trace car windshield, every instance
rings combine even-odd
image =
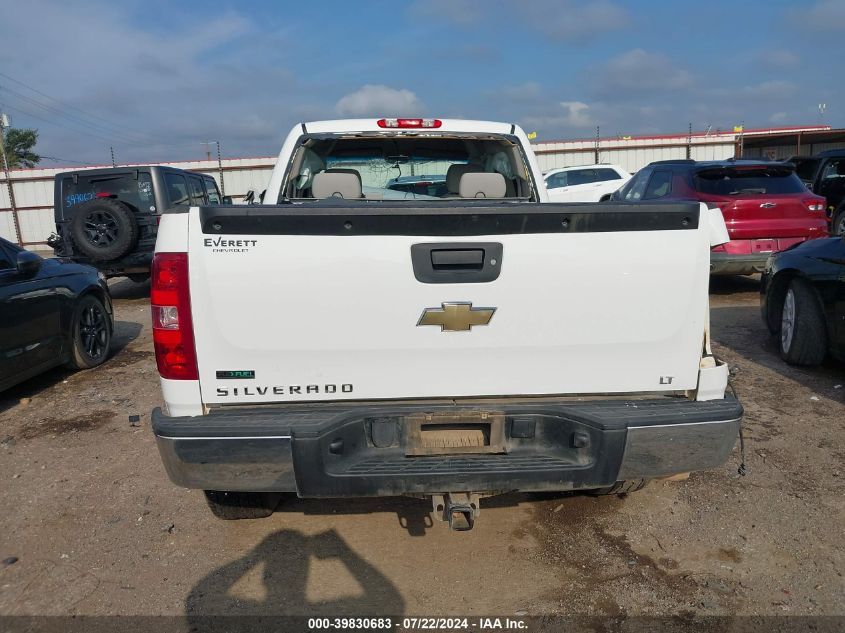
[[[804,185],[792,169],[767,167],[751,168],[720,168],[702,170],[693,177],[695,189],[701,193],[727,196],[763,194],[793,194],[805,191]]]
[[[278,200],[337,197],[373,200],[400,200],[433,201],[461,197],[460,184],[465,175],[474,174],[466,182],[473,181],[480,190],[471,196],[464,187],[464,197],[479,198],[483,197],[532,199],[534,192],[527,170],[525,157],[518,143],[510,138],[498,135],[483,136],[384,135],[361,134],[357,135],[323,135],[304,138],[295,156]],[[330,175],[338,190],[337,194],[323,192],[318,181],[327,182],[322,173]]]

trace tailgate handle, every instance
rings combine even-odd
[[[437,249],[431,251],[431,259],[433,270],[481,270],[484,263],[484,249]]]
[[[493,281],[498,278],[502,266],[503,246],[497,242],[450,242],[448,243],[420,243],[411,245],[411,257],[414,275],[417,280],[424,283],[484,283]]]

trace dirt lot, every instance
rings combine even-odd
[[[212,518],[200,493],[172,487],[162,469],[149,425],[149,411],[161,402],[150,337],[147,286],[115,282],[117,353],[101,369],[75,374],[57,370],[0,395],[0,561],[0,614],[448,614],[808,614],[845,614],[845,367],[831,362],[815,370],[794,369],[781,362],[759,319],[756,281],[749,279],[718,280],[713,287],[713,330],[717,352],[735,368],[735,383],[745,407],[749,475],[738,477],[738,450],[725,466],[680,482],[659,482],[625,498],[510,495],[487,501],[474,532],[450,533],[443,523],[431,523],[427,502],[409,499],[345,501],[287,501],[269,520],[224,522]],[[141,414],[140,427],[128,424],[131,414]]]

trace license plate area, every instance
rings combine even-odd
[[[413,414],[405,418],[406,434],[405,453],[408,456],[505,453],[505,415],[501,413],[482,411],[468,411],[466,412],[449,412],[429,414]]]

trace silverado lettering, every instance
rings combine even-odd
[[[302,395],[304,389],[306,394],[322,394],[353,393],[353,385],[348,383],[339,385],[335,384],[314,385],[273,386],[274,387],[260,386],[234,387],[217,387],[216,392],[219,397],[236,397],[240,395],[245,396],[265,395],[269,393],[273,395]]]

